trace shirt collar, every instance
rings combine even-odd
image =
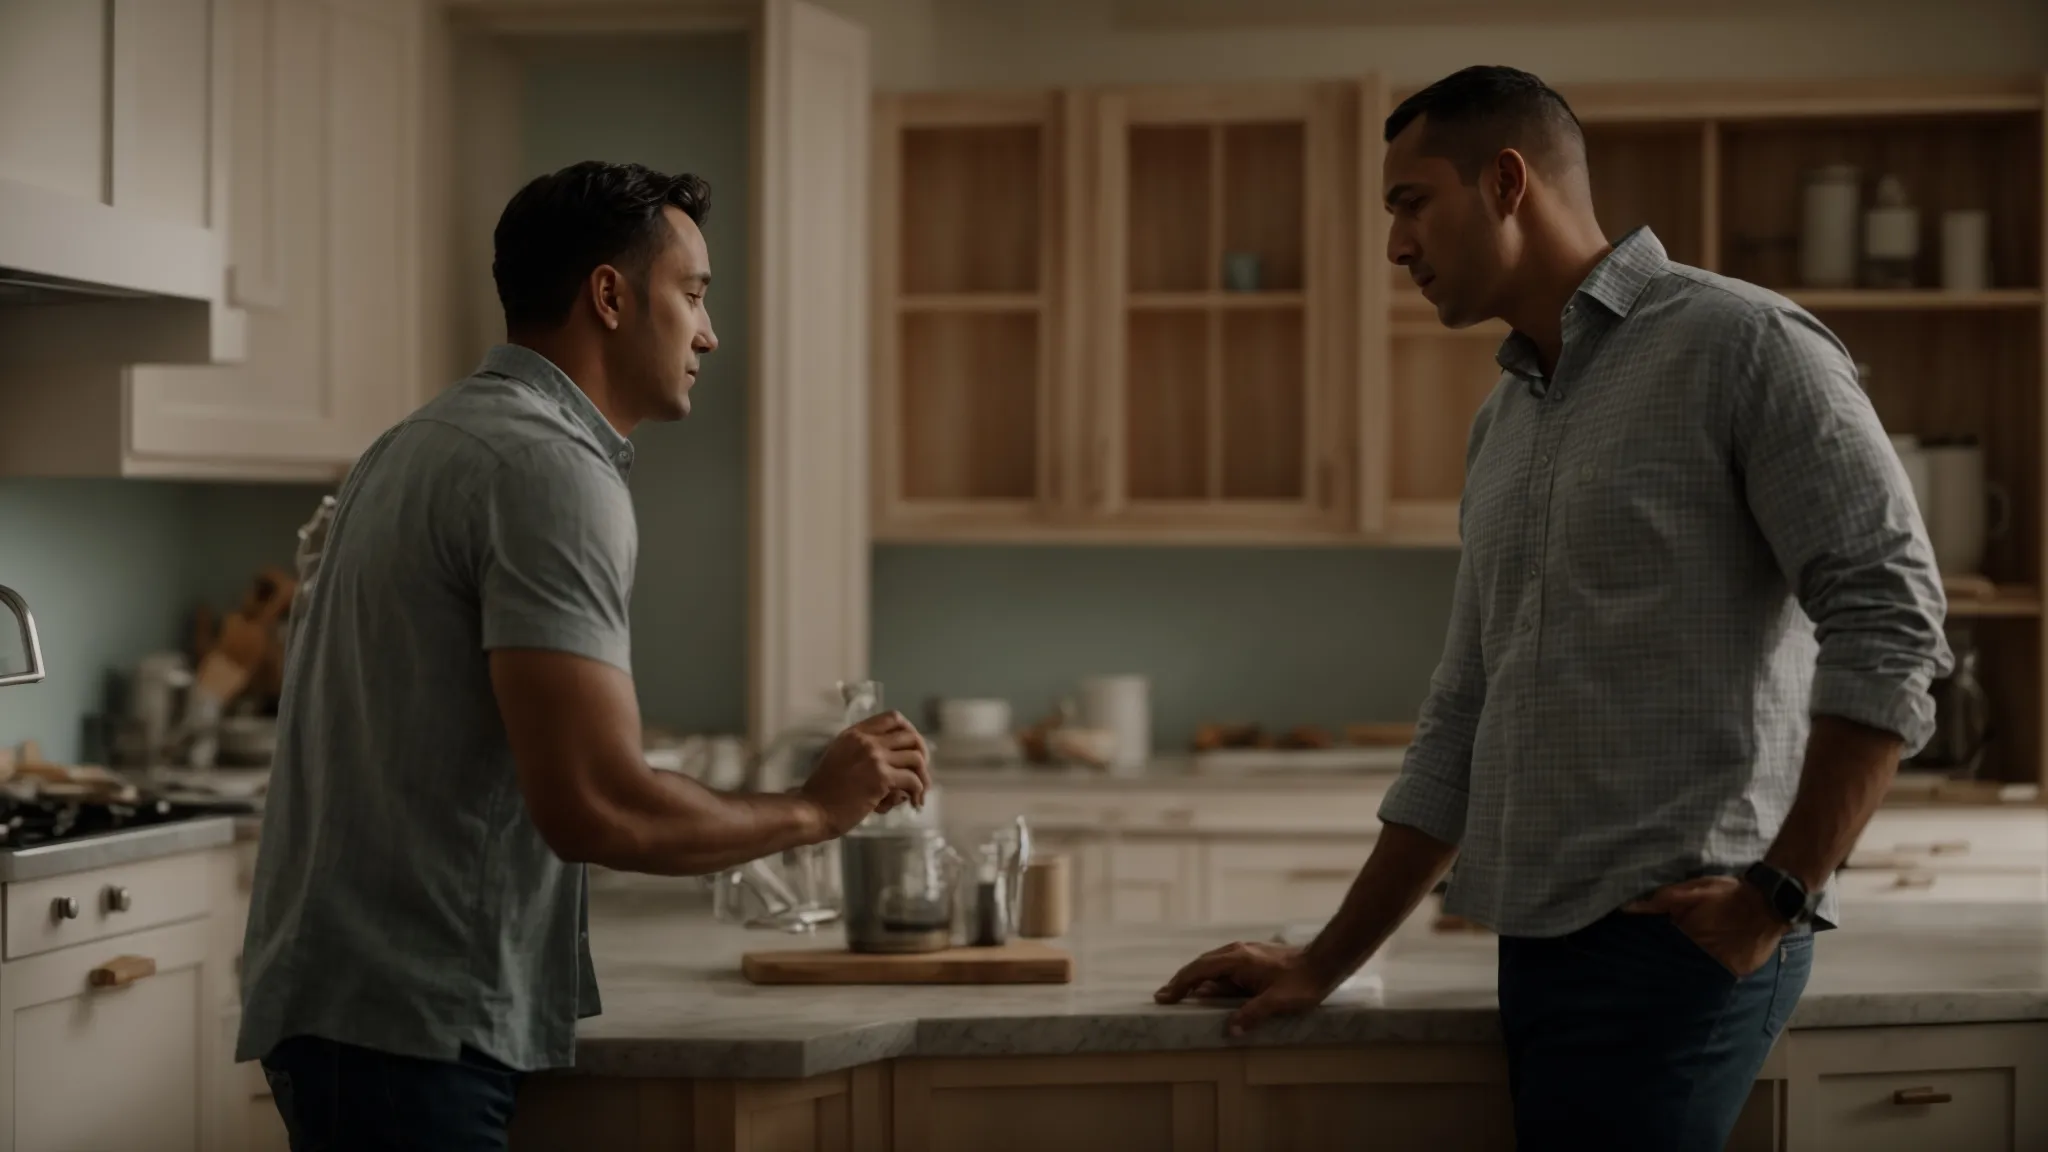
[[[1648,284],[1669,267],[1668,253],[1648,225],[1642,225],[1625,235],[1584,279],[1573,295],[1574,305],[1580,296],[1596,302],[1618,319],[1626,318]],[[1539,359],[1534,343],[1520,331],[1512,331],[1497,351],[1496,362],[1504,369],[1534,381],[1541,378]]]
[[[607,456],[624,472],[634,459],[634,446],[628,438],[619,434],[585,392],[547,357],[525,346],[500,342],[486,353],[479,371],[524,383],[551,399],[568,415],[591,433]]]

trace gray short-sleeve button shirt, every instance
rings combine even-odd
[[[466,1044],[521,1070],[571,1064],[576,1020],[600,1010],[587,948],[586,874],[552,854],[527,815],[488,673],[488,650],[505,647],[560,649],[630,670],[628,609],[638,537],[626,476],[633,449],[568,377],[537,352],[504,344],[490,350],[479,369],[377,439],[350,473],[291,642],[244,951],[244,1012],[236,1059],[258,1059],[284,1038],[304,1033],[406,1055],[452,1060]]]

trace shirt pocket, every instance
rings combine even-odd
[[[1564,527],[1565,565],[1575,589],[1606,595],[1626,596],[1667,593],[1675,584],[1679,556],[1684,551],[1683,523],[1688,484],[1681,459],[1649,450],[1632,450],[1618,457],[1602,458],[1589,455],[1570,461],[1557,479],[1555,498]]]

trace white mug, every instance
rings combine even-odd
[[[2002,536],[2010,528],[2010,498],[2004,487],[1986,479],[1983,448],[1972,441],[1926,444],[1922,449],[1928,467],[1930,495],[1929,505],[1924,517],[1939,571],[1944,576],[1981,576],[1988,538]]]
[[[1115,734],[1116,749],[1110,765],[1113,774],[1134,774],[1142,771],[1151,756],[1151,729],[1148,679],[1142,675],[1092,676],[1080,684],[1079,721],[1082,728],[1107,730]]]

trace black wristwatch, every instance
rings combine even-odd
[[[1760,859],[1742,873],[1742,880],[1762,893],[1768,906],[1778,918],[1794,926],[1809,923],[1821,898],[1818,892],[1809,893],[1801,881],[1788,873]]]

